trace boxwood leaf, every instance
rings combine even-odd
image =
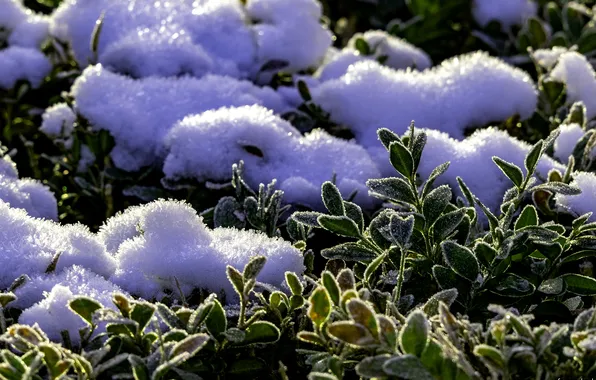
[[[317,328],[319,328],[326,322],[329,317],[331,313],[331,301],[329,296],[325,288],[319,286],[312,294],[309,299],[310,305],[308,312],[309,317]]]
[[[386,128],[381,128],[377,130],[377,134],[379,139],[388,151],[389,150],[390,144],[395,141],[401,141],[400,137],[392,131]]]
[[[211,335],[217,339],[223,332],[227,330],[227,320],[225,312],[222,306],[219,301],[215,299],[211,308],[205,322],[207,329]]]
[[[395,356],[387,361],[383,366],[384,371],[389,375],[408,380],[435,380],[431,373],[426,369],[419,358],[413,355]]]
[[[327,331],[333,337],[345,343],[355,346],[365,347],[375,343],[375,340],[366,327],[357,323],[348,321],[341,321],[332,323],[328,326]]]
[[[340,306],[340,299],[341,293],[339,285],[332,273],[328,271],[324,271],[321,276],[322,283],[328,293],[330,298],[335,306]]]
[[[358,227],[355,222],[351,219],[345,216],[320,215],[317,220],[318,220],[319,225],[327,230],[337,234],[341,236],[352,237],[360,237],[361,233]]]
[[[538,292],[539,291],[546,294],[555,295],[562,294],[565,290],[566,282],[560,277],[558,278],[544,280],[538,288]]]
[[[387,199],[396,202],[400,202],[413,203],[415,199],[411,186],[407,182],[400,178],[394,177],[389,178],[375,179],[370,179],[365,183],[369,189],[369,194],[374,197],[383,199]]]
[[[102,309],[103,307],[100,303],[89,297],[77,297],[69,302],[69,308],[78,315],[86,322],[90,325],[93,325],[93,314],[98,310]]]
[[[506,161],[494,155],[492,158],[493,161],[500,169],[513,183],[518,189],[522,185],[524,178],[523,174],[520,168],[516,165],[512,163]]]
[[[427,343],[429,333],[430,325],[425,314],[419,310],[414,310],[407,318],[405,326],[401,329],[399,337],[400,342],[400,346],[405,353],[414,355],[420,357]]]
[[[374,311],[363,301],[359,299],[355,298],[349,301],[346,305],[349,314],[352,320],[368,329],[372,336],[376,338],[379,334],[379,330],[377,320]]]
[[[527,296],[533,294],[535,290],[535,286],[527,280],[515,274],[508,274],[498,279],[495,279],[494,285],[488,288],[490,291],[496,294],[509,297],[522,297]]]
[[[153,304],[146,302],[136,301],[130,314],[130,318],[138,323],[140,332],[144,331],[145,328],[151,320],[154,315],[156,308]]]
[[[255,344],[273,343],[278,341],[280,337],[280,331],[273,323],[265,321],[258,321],[253,323],[245,330],[246,334],[242,345]]]
[[[438,241],[442,241],[454,231],[458,228],[459,225],[462,221],[467,212],[466,208],[459,208],[459,209],[446,213],[440,216],[436,221],[433,226],[433,234],[434,238]]]
[[[429,226],[433,224],[443,212],[449,203],[451,199],[452,195],[452,191],[448,185],[442,185],[433,190],[424,198],[422,210],[427,224]]]
[[[331,181],[327,181],[323,183],[321,192],[324,205],[331,214],[332,215],[341,216],[345,215],[346,211],[344,205],[344,201],[340,192],[338,188]]]
[[[383,366],[387,360],[392,357],[388,354],[382,354],[384,355],[370,356],[366,357],[356,365],[355,369],[357,374],[362,377],[367,378],[383,378],[387,376],[387,375],[383,369]]]
[[[403,143],[399,140],[400,141],[394,141],[390,144],[389,148],[390,156],[390,160],[393,167],[401,174],[406,178],[411,178],[414,171],[414,163],[413,158],[411,153]]]
[[[378,254],[365,247],[364,247],[359,244],[350,242],[342,244],[329,248],[323,249],[320,254],[325,258],[329,260],[335,259],[339,259],[347,261],[363,261],[367,262],[375,259],[378,255]]]
[[[446,241],[441,244],[441,247],[445,261],[454,272],[462,277],[467,279],[472,282],[476,281],[480,270],[478,262],[475,256],[471,250],[452,241]]]
[[[566,283],[568,292],[583,296],[589,296],[596,295],[596,279],[590,277],[584,276],[577,274],[568,274],[563,276]]]
[[[531,226],[538,226],[539,224],[538,214],[536,208],[532,205],[527,205],[522,211],[515,223],[515,227],[514,227],[516,231],[524,227]]]

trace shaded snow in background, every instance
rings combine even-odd
[[[584,137],[586,133],[579,124],[572,123],[574,124],[564,124],[559,127],[560,134],[555,141],[554,146],[554,156],[562,162],[567,163],[569,156],[572,155],[573,151],[580,139]],[[596,158],[596,147],[592,151],[592,156]]]
[[[522,25],[528,18],[536,15],[539,6],[532,0],[473,0],[472,9],[472,14],[477,23],[482,26],[486,26],[492,21],[499,21],[504,29],[508,29],[515,25]]]
[[[585,56],[576,52],[565,52],[560,55],[556,65],[550,74],[550,77],[555,80],[566,84],[567,102],[572,103],[578,101],[582,101],[586,107],[587,113],[586,115],[589,120],[596,116],[596,79],[594,69]]]
[[[18,80],[28,80],[33,87],[39,87],[44,77],[51,71],[51,64],[39,49],[42,43],[48,37],[49,20],[48,16],[38,15],[25,7],[17,0],[0,0],[0,29],[5,29],[8,33],[8,48],[0,50],[0,88],[7,89],[13,88]]]
[[[596,222],[596,173],[580,172],[574,172],[571,184],[579,187],[582,191],[582,193],[578,195],[566,195],[558,194],[555,196],[555,200],[558,206],[574,213],[579,216],[589,212],[593,213],[590,219],[591,222]]]
[[[316,130],[304,136],[289,123],[261,106],[248,106],[237,108],[224,108],[185,118],[174,127],[166,139],[168,153],[164,166],[164,172],[169,179],[193,178],[198,180],[224,181],[230,178],[232,165],[243,159],[245,180],[255,189],[261,183],[268,183],[274,178],[278,180],[278,188],[285,192],[284,202],[299,203],[318,208],[322,206],[320,192],[321,183],[332,179],[335,174],[338,186],[346,198],[354,191],[359,191],[356,201],[365,206],[372,206],[372,200],[367,195],[365,180],[381,176],[366,150],[357,144],[336,138],[321,130]],[[249,147],[254,153],[247,152]]]
[[[75,111],[89,121],[94,130],[107,129],[115,139],[116,145],[111,154],[116,166],[124,170],[135,171],[145,166],[157,163],[162,155],[163,139],[176,122],[187,116],[226,106],[238,106],[259,104],[278,112],[284,112],[288,107],[280,95],[270,88],[260,88],[249,82],[227,77],[208,75],[200,79],[188,77],[182,78],[163,78],[153,77],[136,80],[110,72],[100,65],[86,69],[74,83],[71,93],[75,100]]]
[[[406,130],[411,121],[415,121],[417,127],[440,130],[456,138],[463,138],[466,127],[482,126],[490,122],[504,120],[516,114],[526,119],[532,115],[537,105],[537,92],[530,76],[526,73],[484,53],[479,52],[453,58],[434,68],[420,72],[414,71],[392,70],[372,61],[356,63],[349,68],[347,73],[338,79],[325,82],[312,91],[314,101],[330,114],[332,120],[353,129],[357,142],[374,152],[380,145],[377,139],[376,130],[382,127],[388,128],[400,133]],[[385,161],[385,157],[371,153],[376,162]],[[387,170],[381,173],[387,176]]]
[[[27,178],[23,179],[19,179],[17,169],[15,164],[9,156],[4,154],[5,148],[0,145],[0,202],[4,202],[9,203],[11,207],[24,209],[30,216],[57,220],[58,215],[57,206],[57,202],[53,194],[48,187],[36,180]]]
[[[71,148],[73,142],[72,137],[76,116],[70,107],[65,103],[60,103],[52,106],[45,110],[44,114],[42,116],[42,123],[39,130],[47,136],[57,142],[61,142],[67,149]]]
[[[179,281],[184,292],[189,292],[194,288],[205,288],[214,292],[224,290],[229,300],[236,297],[230,284],[225,275],[226,265],[232,265],[240,270],[255,255],[267,256],[268,262],[258,280],[278,287],[284,282],[284,272],[290,270],[301,274],[304,270],[302,254],[288,242],[278,238],[270,238],[260,232],[230,229],[220,229],[210,230],[190,206],[181,202],[169,201],[157,201],[140,207],[130,209],[131,215],[126,211],[104,225],[100,234],[115,253],[118,267],[112,281],[130,293],[149,299],[160,296],[165,289],[176,290],[175,278]],[[115,229],[126,229],[125,234]]]
[[[52,20],[51,33],[60,39],[71,43],[76,60],[84,67],[92,56],[89,45],[96,20],[105,12],[98,49],[99,61],[117,71],[137,77],[153,75],[166,76],[186,74],[201,76],[207,73],[224,74],[245,78],[254,75],[263,64],[272,60],[284,60],[289,62],[289,69],[303,69],[317,64],[331,44],[331,34],[319,22],[321,15],[321,5],[314,0],[249,0],[244,7],[239,0],[218,0],[159,2],[144,0],[125,2],[118,0],[69,0],[62,3],[56,11]]]

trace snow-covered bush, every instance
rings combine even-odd
[[[583,102],[587,110],[586,118],[591,119],[596,116],[596,79],[594,69],[585,56],[577,52],[570,51],[560,54],[557,63],[554,68],[550,73],[550,78],[557,81],[566,84],[567,100],[571,103],[579,101]]]
[[[556,201],[558,206],[575,214],[578,216],[588,213],[592,213],[590,220],[596,222],[596,173],[579,172],[573,173],[573,181],[570,183],[578,187],[582,190],[582,193],[578,195],[570,195],[558,194],[556,197]]]
[[[114,256],[118,264],[115,275],[110,279],[124,290],[148,299],[158,298],[167,290],[177,292],[176,279],[186,294],[196,288],[207,289],[216,293],[224,290],[228,299],[235,299],[234,291],[224,275],[227,264],[240,269],[254,256],[261,255],[267,257],[267,263],[257,280],[279,287],[284,279],[284,272],[288,270],[300,273],[304,271],[302,254],[288,242],[278,238],[270,238],[258,232],[219,228],[214,230],[209,229],[194,209],[183,203],[171,201],[157,201],[141,207],[133,208],[109,220],[101,229],[100,236]]]
[[[569,124],[564,124],[558,127],[560,133],[554,144],[554,156],[563,163],[566,163],[570,155],[572,155],[579,141],[586,136],[586,131],[578,123],[573,123]],[[596,147],[591,152],[592,157],[596,157]]]
[[[86,119],[94,130],[108,130],[115,139],[116,145],[111,155],[116,166],[124,170],[133,171],[158,162],[163,150],[163,139],[176,122],[187,116],[226,106],[236,106],[260,104],[277,112],[283,112],[287,107],[281,97],[272,89],[258,87],[247,81],[241,81],[229,77],[208,75],[200,79],[186,77],[182,78],[165,78],[153,77],[135,80],[109,71],[100,65],[87,68],[75,82],[71,92],[75,102],[75,112]]]
[[[55,198],[51,191],[39,181],[31,179],[19,179],[18,172],[14,163],[11,159],[5,152],[5,148],[0,145],[0,202],[5,202],[16,208],[24,209],[30,216],[57,220],[57,203]]]
[[[9,47],[0,50],[0,89],[10,89],[20,80],[28,80],[34,88],[39,86],[44,78],[51,70],[51,64],[39,49],[41,44],[48,37],[49,20],[47,16],[38,15],[29,10],[21,4],[20,0],[0,0],[0,7],[1,11],[0,18],[0,32],[7,35],[7,40],[3,41],[0,33],[0,46],[5,42]]]
[[[472,10],[475,21],[484,27],[492,21],[498,21],[504,29],[509,29],[513,26],[517,25],[521,25],[530,17],[536,15],[538,7],[534,0],[501,0],[497,1],[489,0],[473,0]]]
[[[118,72],[139,77],[154,75],[169,76],[188,74],[200,77],[208,73],[229,75],[242,78],[254,77],[265,63],[272,61],[286,61],[290,70],[305,69],[318,63],[331,43],[331,35],[319,21],[321,14],[321,6],[315,0],[250,0],[245,3],[235,0],[223,0],[160,2],[146,0],[136,1],[131,4],[117,0],[70,1],[65,1],[56,11],[52,20],[51,33],[61,40],[69,42],[80,65],[84,67],[94,58],[89,43],[97,20],[102,16],[102,25],[97,54],[99,62]]]
[[[397,132],[404,132],[413,119],[419,127],[443,131],[456,138],[462,138],[466,128],[485,125],[490,122],[504,120],[516,114],[523,118],[529,118],[537,106],[537,92],[528,74],[484,53],[478,52],[451,59],[432,69],[421,72],[411,71],[396,71],[373,62],[362,62],[352,65],[343,77],[325,82],[312,91],[314,101],[330,114],[332,120],[347,126],[354,132],[357,142],[367,148],[378,152],[376,130],[381,127],[389,128]],[[371,152],[377,162],[383,162],[382,156]]]
[[[267,183],[276,178],[280,189],[285,192],[284,201],[291,203],[300,203],[316,208],[322,206],[320,198],[320,187],[322,183],[335,177],[345,197],[358,190],[357,200],[371,206],[371,201],[366,195],[365,180],[380,175],[375,164],[364,149],[354,143],[336,138],[321,130],[316,130],[304,136],[289,123],[261,106],[248,106],[237,108],[223,108],[188,117],[177,123],[166,138],[167,155],[163,170],[168,179],[194,178],[200,181],[224,181],[230,178],[230,167],[241,160],[245,163],[244,173],[246,182],[255,189],[261,183]]]

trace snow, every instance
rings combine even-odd
[[[509,29],[515,25],[521,25],[529,18],[536,15],[539,6],[532,0],[474,0],[472,10],[473,16],[477,23],[482,26],[486,26],[492,21],[499,21],[504,29]]]
[[[64,286],[70,289],[74,293],[78,295],[83,295],[94,298],[100,296],[106,289],[112,292],[116,291],[124,294],[124,291],[108,281],[107,279],[81,266],[75,265],[57,273],[45,274],[41,274],[34,276],[14,292],[17,297],[12,306],[22,309],[26,309],[43,300],[46,294],[50,292],[56,285]]]
[[[16,165],[9,155],[4,153],[8,150],[0,144],[0,177],[10,178],[14,179],[18,179],[18,173]]]
[[[583,138],[586,133],[579,124],[574,123],[572,124],[564,124],[559,127],[560,133],[554,144],[554,156],[562,162],[566,163],[569,157],[573,152],[580,139]],[[592,155],[596,158],[596,148],[592,150]]]
[[[321,130],[316,130],[303,137],[292,125],[261,106],[247,106],[236,108],[225,108],[187,117],[172,129],[166,139],[168,152],[163,169],[166,177],[172,179],[193,178],[199,180],[223,181],[230,178],[232,165],[243,159],[245,166],[245,179],[249,185],[256,188],[261,183],[268,183],[276,177],[280,189],[286,192],[284,201],[305,204],[316,208],[321,206],[320,186],[336,174],[338,186],[346,198],[354,189],[359,191],[359,200],[370,206],[372,201],[366,195],[365,180],[380,176],[375,164],[364,149],[354,143],[333,137]],[[246,146],[259,149],[259,154],[249,153]]]
[[[115,270],[115,262],[106,252],[104,247],[97,238],[88,228],[81,225],[74,225],[62,226],[52,221],[30,217],[24,210],[10,207],[7,203],[0,202],[0,260],[3,264],[0,268],[0,288],[7,288],[19,275],[26,274],[32,276],[44,273],[56,255],[60,254],[56,269],[58,271],[73,265],[80,265],[104,276],[109,276]]]
[[[578,195],[566,195],[558,194],[555,196],[555,200],[558,206],[564,209],[571,211],[579,216],[589,212],[593,213],[590,219],[591,222],[596,222],[596,173],[580,172],[573,173],[573,180],[570,184],[579,187],[582,191],[582,193]]]
[[[35,14],[30,10],[23,6],[19,0],[0,0],[0,8],[2,12],[0,15],[0,29],[5,29],[10,32],[8,40],[9,45],[32,48],[39,48],[42,42],[48,37],[49,21],[49,17],[42,15]]]
[[[244,6],[237,0],[215,0],[163,2],[140,0],[131,3],[118,0],[69,0],[62,3],[55,12],[51,26],[51,33],[58,38],[71,44],[76,59],[84,68],[93,57],[89,45],[96,20],[105,12],[102,30],[99,38],[98,55],[99,61],[112,69],[138,77],[144,77],[150,75],[169,76],[187,73],[198,77],[208,73],[232,75],[241,78],[254,77],[261,65],[273,59],[288,60],[292,70],[305,69],[318,63],[331,43],[331,35],[319,22],[321,15],[320,5],[314,0],[253,0]]]
[[[356,49],[356,41],[360,38],[365,40],[374,53],[373,57],[377,59],[386,55],[387,59],[383,64],[395,69],[405,69],[410,67],[414,67],[420,70],[426,69],[432,67],[432,62],[429,56],[422,50],[416,47],[405,40],[391,35],[384,31],[378,30],[370,30],[364,33],[356,33],[350,40],[347,46],[352,49]]]
[[[86,69],[74,83],[71,93],[75,100],[75,112],[89,121],[94,130],[107,129],[115,139],[116,145],[111,154],[116,167],[130,171],[138,170],[142,167],[156,163],[161,155],[162,140],[175,123],[186,116],[225,106],[237,106],[259,104],[281,113],[288,107],[280,95],[270,88],[259,88],[250,82],[222,76],[208,75],[200,79],[190,77],[176,78],[162,78],[152,77],[136,80],[110,72],[100,64]]]
[[[567,100],[570,104],[578,101],[582,101],[586,107],[588,120],[596,116],[596,81],[594,69],[585,56],[576,52],[567,52],[560,55],[558,62],[550,74],[550,78],[566,84]]]
[[[469,127],[482,126],[492,122],[504,120],[516,114],[526,119],[532,115],[537,105],[537,92],[528,74],[482,52],[478,52],[452,58],[433,68],[422,72],[390,69],[372,61],[354,63],[345,75],[338,79],[325,82],[311,91],[314,102],[330,113],[332,120],[352,129],[358,143],[368,149],[380,147],[376,134],[377,128],[386,127],[400,133],[406,130],[411,121],[415,120],[417,127],[435,129],[449,133],[452,137],[463,138],[465,129]],[[378,163],[379,157],[372,155]]]
[[[549,70],[555,66],[561,55],[562,55],[570,50],[565,47],[561,47],[557,46],[550,49],[538,49],[531,53],[533,57],[539,65]]]
[[[283,70],[296,71],[315,66],[323,59],[332,42],[332,37],[330,32],[319,23],[322,16],[322,8],[319,2],[315,0],[247,0],[246,11],[252,20],[257,20],[256,24],[252,27],[257,43],[258,67],[272,60],[288,61],[289,65]]]
[[[161,296],[166,288],[177,292],[174,278],[178,280],[183,291],[188,294],[193,288],[204,288],[214,292],[225,291],[228,300],[235,299],[234,292],[225,275],[226,265],[232,265],[241,270],[253,255],[265,255],[269,260],[259,280],[279,286],[283,283],[285,271],[290,270],[300,273],[304,270],[301,253],[288,242],[281,239],[274,239],[260,233],[252,231],[218,229],[210,230],[190,206],[181,202],[160,200],[146,205],[131,209],[118,216],[118,223],[107,223],[102,229],[103,238],[111,242],[110,249],[117,247],[116,258],[118,262],[118,267],[112,281],[130,293],[149,299]],[[127,232],[119,235],[114,230],[124,227]],[[138,224],[138,229],[135,237],[133,230]]]
[[[335,54],[329,56],[319,68],[314,75],[317,78],[322,82],[339,78],[347,72],[350,66],[357,62],[372,60],[374,57],[361,55],[357,50],[345,48]]]
[[[42,117],[42,124],[40,128],[40,131],[55,141],[63,144],[69,150],[73,142],[71,137],[74,130],[74,124],[76,120],[76,116],[70,107],[65,103],[60,103],[47,108]]]
[[[10,46],[0,51],[0,89],[9,89],[15,86],[16,82],[20,80],[28,80],[34,88],[39,87],[46,75],[48,75],[51,69],[51,63],[39,50],[17,46]]]
[[[461,177],[475,195],[492,210],[497,212],[506,190],[513,186],[511,182],[500,170],[492,160],[492,156],[497,156],[524,169],[524,158],[531,148],[529,144],[511,137],[504,131],[492,128],[475,131],[473,135],[462,141],[452,139],[445,133],[434,130],[425,130],[428,138],[426,146],[423,152],[418,171],[422,179],[427,179],[432,171],[436,167],[450,160],[449,169],[435,181],[435,185],[448,184],[454,189],[456,194],[461,195],[456,178]],[[537,165],[537,171],[542,177],[546,177],[550,169],[554,168],[564,171],[565,167],[548,156],[543,156]],[[386,153],[386,161],[388,161],[388,153]]]

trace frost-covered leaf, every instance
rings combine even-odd
[[[450,187],[447,185],[443,185],[433,190],[424,198],[422,210],[427,224],[432,225],[443,212],[451,200],[452,194]]]
[[[361,233],[358,227],[354,221],[346,216],[342,216],[320,215],[317,219],[320,226],[324,228],[329,231],[333,232],[341,236],[352,237],[360,237]]]
[[[399,337],[400,345],[404,353],[413,355],[420,357],[426,346],[430,329],[430,324],[425,314],[421,310],[416,310],[408,316],[405,326],[401,329]]]
[[[515,229],[516,231],[524,227],[529,226],[536,226],[539,224],[538,215],[537,211],[533,205],[527,205],[522,211],[518,217],[515,223]]]
[[[390,144],[389,148],[390,156],[390,160],[393,167],[401,174],[406,178],[411,178],[414,171],[414,161],[411,153],[405,145],[400,141],[395,141]]]
[[[342,244],[329,248],[323,249],[320,254],[325,258],[329,260],[335,259],[339,259],[349,261],[368,261],[372,260],[377,257],[377,253],[359,244],[350,242]]]
[[[533,294],[535,290],[535,286],[527,280],[517,275],[513,274],[508,274],[496,280],[494,286],[490,287],[489,290],[494,293],[504,296],[511,297],[522,297],[527,296]]]
[[[353,321],[367,328],[373,337],[377,337],[379,334],[379,329],[376,317],[374,312],[369,305],[368,305],[363,301],[359,299],[351,299],[346,305],[347,310],[349,314]]]
[[[596,279],[589,277],[576,274],[568,274],[563,276],[564,280],[567,285],[567,291],[578,295],[585,296],[589,296],[596,295]]]
[[[516,165],[512,163],[506,161],[496,156],[492,158],[495,163],[501,170],[513,183],[516,187],[520,187],[522,185],[524,177],[522,172],[520,168]]]
[[[343,199],[339,190],[332,182],[327,181],[322,184],[322,196],[323,202],[328,211],[333,215],[338,216],[342,216],[346,214],[346,212]]]
[[[400,202],[413,203],[415,198],[410,185],[401,178],[391,177],[393,178],[373,179],[369,179],[366,184],[369,189],[369,195],[379,198],[385,198],[395,202]]]
[[[357,323],[346,321],[333,322],[328,327],[328,333],[333,337],[348,344],[356,346],[365,347],[375,343],[375,340],[366,327]]]
[[[456,230],[462,221],[467,212],[466,208],[459,208],[459,209],[446,213],[440,216],[436,221],[433,226],[433,233],[434,237],[437,241],[441,241],[448,237],[452,232]]]
[[[308,310],[308,315],[311,320],[316,327],[319,328],[326,322],[329,317],[331,313],[331,301],[329,296],[325,288],[319,286],[312,294],[309,299],[310,306]]]
[[[408,380],[433,380],[435,379],[429,371],[424,366],[418,357],[409,354],[401,356],[394,357],[387,361],[383,366],[384,371],[389,375],[399,377]]]
[[[414,216],[411,215],[404,219],[397,215],[393,215],[391,218],[390,227],[390,234],[392,239],[394,243],[404,248],[408,246],[414,229]]]
[[[93,314],[104,307],[101,304],[93,299],[88,297],[77,297],[69,302],[69,308],[78,315],[85,321],[90,325],[93,325]]]
[[[478,262],[474,254],[471,250],[452,241],[446,241],[441,244],[441,247],[445,261],[454,272],[472,282],[476,281],[480,270]]]
[[[365,357],[361,362],[357,364],[355,369],[357,374],[365,378],[382,378],[388,376],[383,369],[383,366],[387,360],[391,358],[391,356],[387,354],[382,355],[372,356]]]
[[[273,324],[269,322],[265,321],[258,321],[251,324],[246,330],[245,340],[241,343],[244,345],[249,344],[257,344],[273,343],[278,341],[280,337],[280,330]]]

